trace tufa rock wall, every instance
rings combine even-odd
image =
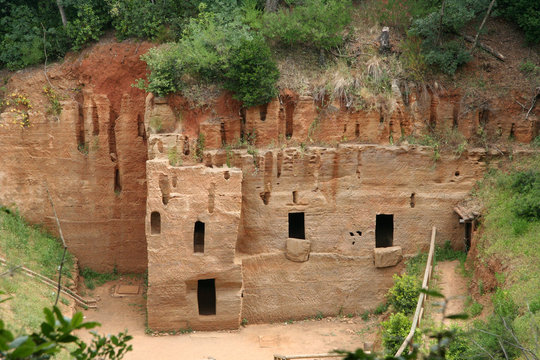
[[[242,192],[242,172],[237,169],[215,169],[202,166],[182,167],[170,167],[165,160],[147,161],[148,187],[146,230],[148,245],[148,326],[153,329],[162,330],[189,328],[201,330],[238,328],[240,323],[242,278],[241,264],[235,261],[235,250],[241,214]],[[206,304],[206,311],[214,315],[199,315],[199,307],[203,312],[203,303],[198,301],[198,297],[208,295],[199,293],[201,280],[214,280],[214,286],[214,305]]]
[[[236,327],[242,317],[253,323],[306,318],[320,311],[325,315],[335,315],[339,310],[359,313],[377,306],[392,283],[391,275],[402,270],[401,254],[408,257],[428,248],[431,226],[438,227],[438,244],[450,241],[457,248],[463,248],[464,227],[453,210],[456,203],[465,197],[485,170],[485,150],[469,151],[460,157],[446,156],[434,163],[431,147],[344,144],[336,148],[313,147],[260,150],[254,155],[242,150],[209,150],[204,153],[204,165],[171,166],[168,159],[169,148],[183,144],[178,133],[151,135],[150,142],[162,144],[149,149],[148,182],[147,238],[149,253],[149,277],[148,310],[150,327],[162,330],[182,328],[213,329]],[[200,314],[196,283],[208,279],[215,279],[215,315]],[[201,254],[194,246],[197,220],[205,223],[205,247]],[[393,246],[390,259],[382,259],[378,265],[374,261],[374,248]],[[151,214],[160,211],[161,229],[160,234],[151,234]],[[393,229],[386,239],[378,239],[377,231],[383,233]],[[389,223],[383,225],[377,215],[385,215]]]
[[[146,135],[144,125],[144,92],[130,87],[135,78],[144,75],[145,64],[139,60],[139,55],[148,48],[148,44],[102,44],[85,51],[78,59],[68,59],[62,64],[49,66],[47,80],[41,68],[22,71],[9,78],[7,94],[14,92],[26,95],[33,106],[28,110],[30,126],[22,128],[9,122],[14,115],[9,111],[0,114],[4,127],[0,128],[0,204],[17,208],[28,221],[45,225],[48,230],[57,233],[57,228],[46,190],[48,188],[55,205],[69,250],[78,258],[82,267],[89,267],[99,271],[112,271],[115,267],[121,272],[144,272],[147,267],[146,241],[144,227],[146,199],[146,183],[145,163],[147,155]],[[43,88],[52,84],[61,101],[62,110],[59,116],[50,113],[51,104],[44,94]]]

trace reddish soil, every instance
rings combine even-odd
[[[297,321],[290,324],[283,323],[255,325],[248,325],[238,330],[229,331],[196,332],[174,335],[145,335],[145,299],[142,294],[122,298],[110,296],[114,293],[113,287],[122,284],[136,283],[138,281],[125,278],[104,285],[94,290],[93,296],[99,299],[97,310],[84,310],[85,321],[99,321],[102,325],[97,331],[106,334],[117,333],[126,329],[134,337],[131,343],[134,350],[125,357],[129,360],[144,359],[177,359],[194,360],[205,359],[234,360],[271,359],[275,353],[288,355],[325,353],[337,349],[345,349],[352,350],[363,346],[363,342],[376,342],[379,318],[375,318],[365,321],[358,317],[327,318],[320,320]],[[89,335],[81,334],[83,338],[88,339]]]
[[[111,103],[111,107],[116,114],[119,114],[122,96],[126,93],[130,95],[134,104],[140,105],[143,114],[145,100],[145,92],[132,86],[138,78],[146,78],[146,63],[140,60],[140,56],[146,52],[153,44],[146,42],[137,43],[126,42],[118,43],[114,42],[106,43],[101,42],[94,47],[81,62],[78,71],[80,74],[80,82],[87,86],[91,86],[96,94],[106,94]]]

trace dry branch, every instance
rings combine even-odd
[[[535,91],[535,95],[533,97],[531,101],[531,105],[526,115],[525,119],[527,120],[530,113],[533,109],[536,104],[537,99],[540,95],[540,87],[537,87]]]
[[[485,24],[485,23],[491,12],[493,6],[495,2],[495,0],[491,0],[490,4],[481,24],[474,39],[473,45],[472,48],[473,49],[475,48],[477,44],[478,38],[482,29]]]
[[[495,50],[489,46],[479,41],[477,43],[478,46],[496,58],[502,61],[505,61],[505,57],[499,52]],[[460,34],[465,40],[471,43],[474,43],[475,39],[471,36],[463,34]]]

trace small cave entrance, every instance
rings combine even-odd
[[[472,222],[468,221],[469,222],[465,222],[465,232],[464,237],[465,247],[465,251],[468,252],[471,246],[472,230]]]
[[[205,279],[203,280],[198,280],[197,295],[199,315],[216,315],[216,300],[215,279]]]
[[[289,233],[289,238],[305,239],[305,213],[303,212],[288,213]]]
[[[115,167],[114,176],[114,193],[118,195],[121,193],[122,189],[120,174],[118,166]]]
[[[384,247],[389,247],[393,246],[393,235],[394,229],[393,218],[393,214],[377,214],[376,217],[376,230],[375,228],[376,246],[377,248]]]
[[[151,213],[151,234],[153,235],[162,233],[161,232],[161,218],[160,213],[155,211]]]
[[[205,223],[198,221],[195,222],[194,231],[194,252],[197,253],[204,253],[204,249],[205,227]]]
[[[261,121],[265,121],[266,119],[268,107],[268,103],[266,104],[260,105],[259,110],[260,119]]]

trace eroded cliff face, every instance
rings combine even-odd
[[[19,115],[8,111],[1,114],[0,151],[0,204],[17,207],[26,218],[56,231],[47,189],[54,201],[68,246],[83,266],[102,271],[141,272],[148,270],[148,324],[155,330],[237,328],[244,317],[251,323],[304,318],[320,311],[325,315],[335,315],[339,310],[359,313],[379,305],[392,282],[392,275],[403,268],[403,259],[427,248],[432,225],[438,228],[437,242],[451,241],[455,248],[463,248],[466,229],[452,209],[484,174],[486,157],[499,155],[472,148],[461,153],[436,154],[433,148],[411,145],[404,138],[427,134],[433,129],[454,129],[468,139],[485,138],[528,142],[538,134],[537,117],[524,118],[518,104],[505,97],[477,106],[466,106],[461,91],[394,83],[392,97],[357,112],[338,101],[321,103],[285,90],[271,103],[246,110],[226,92],[211,106],[194,109],[187,100],[175,95],[160,99],[130,86],[146,71],[139,57],[150,44],[101,44],[48,69],[48,81],[40,68],[14,74],[8,84],[8,92],[26,93],[34,106],[29,112],[30,128],[9,123]],[[63,96],[61,115],[48,114],[49,103],[41,88],[50,86]]]
[[[11,112],[1,113],[3,127],[0,131],[0,204],[17,208],[25,218],[34,223],[43,223],[51,232],[58,233],[47,194],[48,190],[54,202],[68,247],[78,258],[81,266],[101,271],[111,271],[115,267],[122,272],[144,272],[147,267],[146,242],[144,231],[146,192],[146,137],[143,126],[138,126],[144,116],[144,92],[131,88],[135,78],[144,74],[145,66],[139,59],[140,54],[149,45],[127,44],[103,44],[80,56],[49,68],[47,80],[42,69],[31,69],[15,74],[8,83],[8,93],[22,93],[30,99],[29,128],[11,124],[10,119],[15,115]],[[55,92],[62,96],[62,112],[58,117],[48,111],[51,105],[44,94],[43,87],[52,85]]]
[[[319,312],[334,316],[340,308],[349,313],[360,313],[378,306],[392,282],[392,274],[400,271],[403,258],[428,248],[431,228],[436,225],[440,245],[449,239],[456,248],[463,248],[465,229],[452,209],[482,176],[485,168],[485,150],[479,149],[465,153],[461,157],[445,156],[437,163],[433,161],[433,149],[426,147],[346,144],[336,148],[316,147],[260,150],[255,156],[243,150],[208,150],[203,165],[170,166],[168,158],[169,149],[165,143],[161,151],[149,154],[147,170],[150,185],[148,191],[147,234],[149,250],[149,270],[148,317],[150,326],[157,329],[190,327],[196,329],[237,327],[242,317],[252,323],[304,318]],[[198,313],[196,281],[215,280],[216,317]],[[379,249],[390,249],[390,261],[380,265],[373,258]],[[197,222],[204,222],[203,251],[197,250]],[[230,321],[221,320],[226,313]],[[168,135],[150,135],[162,138]],[[222,256],[226,248],[229,255]],[[241,277],[237,265],[241,265]]]

